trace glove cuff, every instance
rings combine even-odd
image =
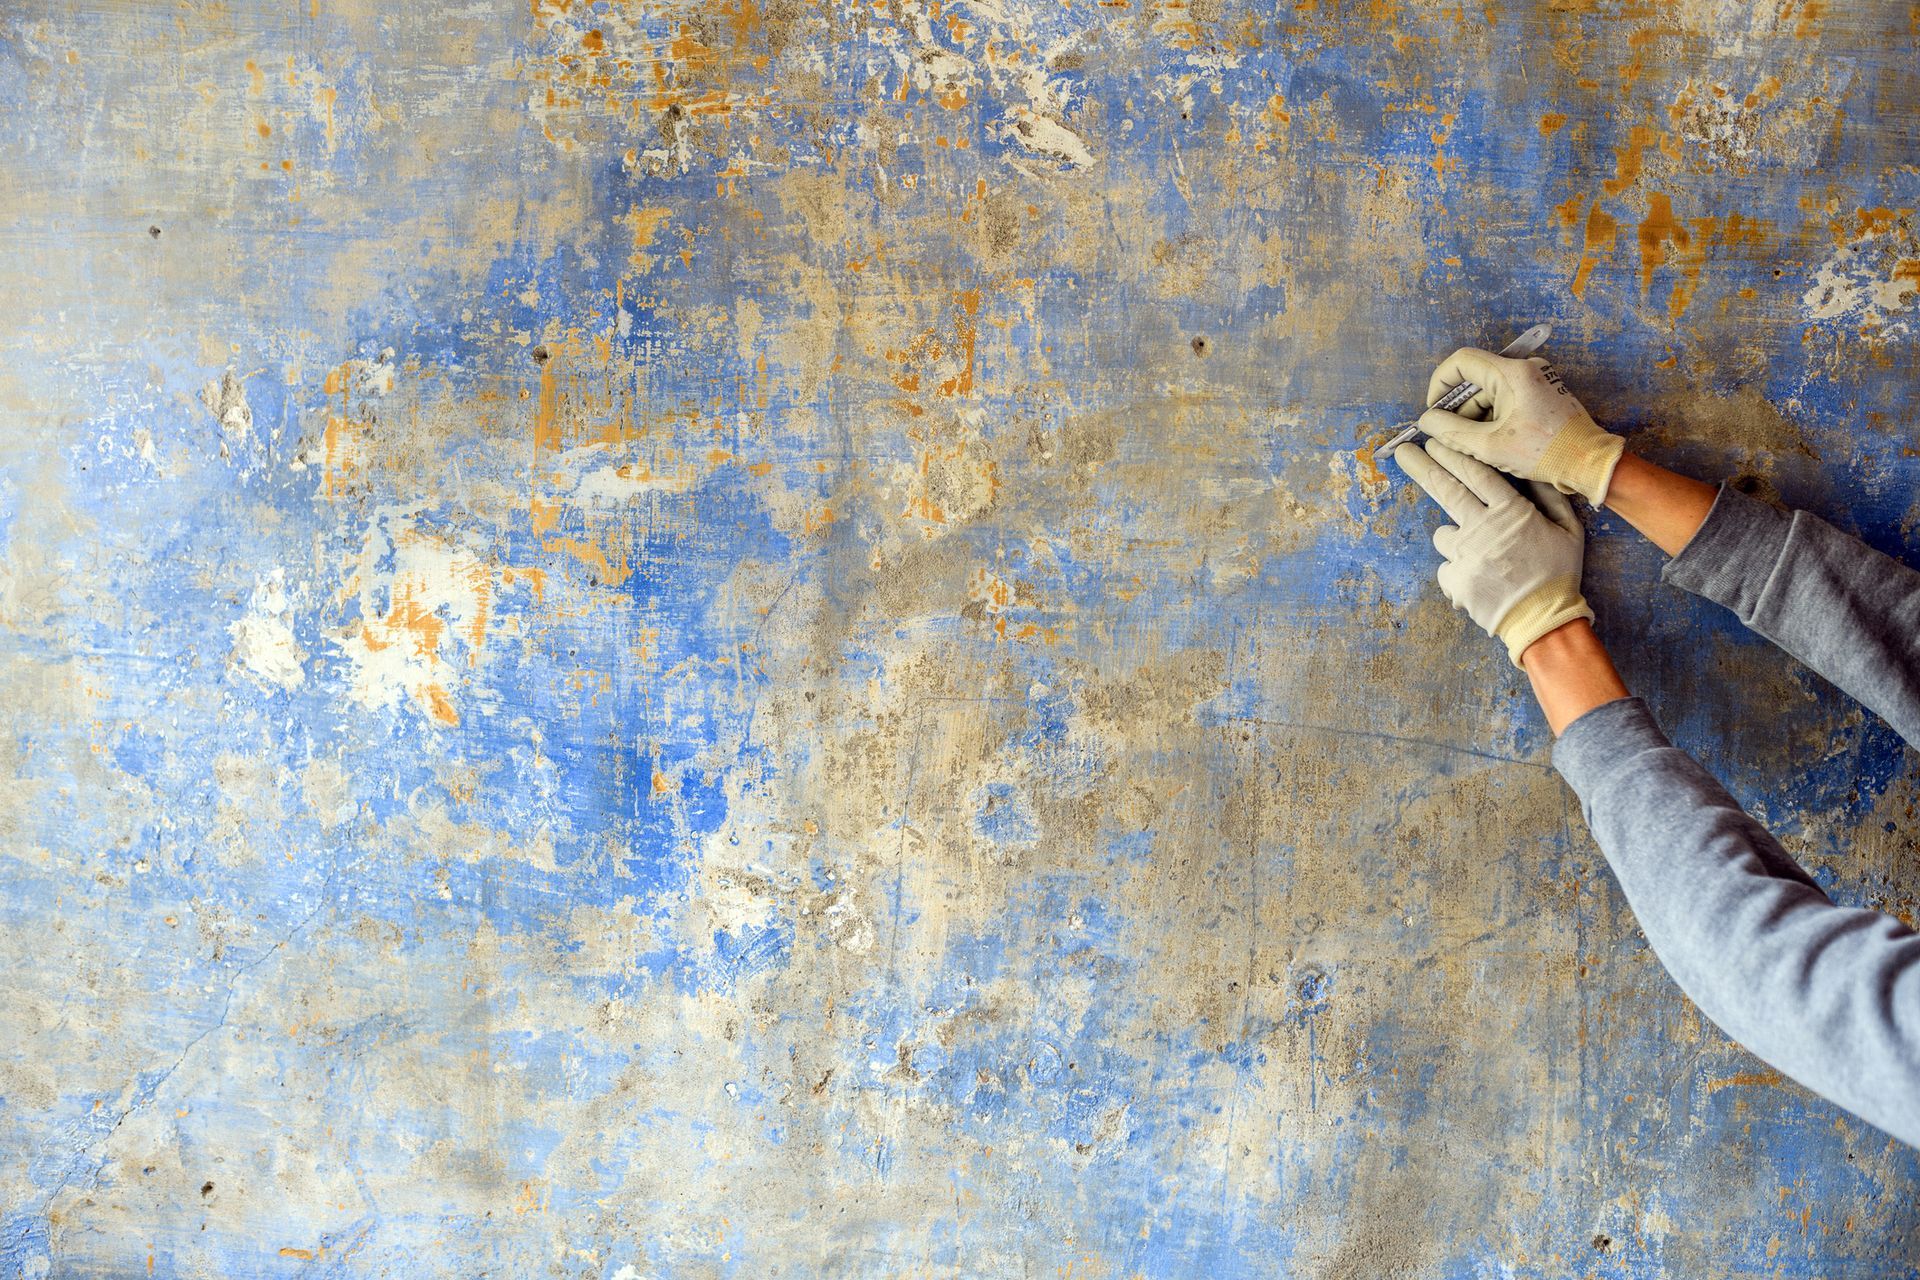
[[[1510,660],[1519,668],[1521,655],[1532,643],[1551,631],[1578,619],[1593,620],[1595,615],[1580,592],[1578,577],[1566,577],[1548,581],[1530,591],[1508,610],[1494,630],[1494,634],[1507,645]]]
[[[1563,492],[1579,492],[1596,508],[1603,504],[1614,471],[1624,450],[1624,439],[1602,429],[1581,414],[1553,437],[1541,455],[1533,473],[1552,480]]]

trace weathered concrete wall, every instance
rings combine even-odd
[[[72,3],[11,4],[1,22],[0,702],[0,1262],[6,1275],[1819,1277],[1920,1275],[1915,1155],[1774,1076],[1701,1022],[1648,953],[1546,757],[1545,735],[1516,675],[1431,585],[1433,512],[1363,447],[1409,410],[1442,352],[1552,318],[1558,362],[1600,417],[1703,475],[1742,469],[1893,550],[1915,549],[1913,367],[1919,265],[1915,13],[1893,4],[1236,5],[1225,0],[879,0],[869,3]],[[1913,910],[1914,764],[1881,725],[1707,608],[1655,584],[1656,555],[1598,519],[1590,589],[1630,680],[1840,895]]]

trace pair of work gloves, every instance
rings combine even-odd
[[[1400,445],[1393,458],[1455,522],[1436,529],[1432,540],[1445,561],[1437,575],[1443,594],[1490,634],[1504,642],[1514,665],[1537,639],[1572,621],[1595,617],[1580,591],[1585,533],[1567,495],[1578,493],[1597,508],[1603,503],[1625,441],[1599,427],[1543,358],[1509,359],[1470,347],[1456,352],[1437,368],[1427,388],[1429,405],[1462,381],[1474,382],[1481,390],[1456,411],[1430,409],[1418,420],[1430,443]],[[1508,476],[1527,482],[1518,489]]]

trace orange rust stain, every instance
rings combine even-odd
[[[630,577],[632,571],[623,552],[618,564],[611,562],[602,548],[586,539],[566,537],[544,539],[542,545],[547,550],[567,553],[593,569],[600,584],[606,586],[619,586]]]
[[[1832,237],[1836,245],[1844,246],[1852,242],[1888,232],[1895,226],[1901,217],[1913,214],[1910,208],[1871,207],[1857,209],[1850,219],[1836,219],[1831,224]]]
[[[264,73],[253,60],[249,59],[243,64],[251,79],[250,94],[258,95],[264,92],[265,84]]]
[[[1284,96],[1277,92],[1271,96],[1267,108],[1268,115],[1276,122],[1282,124],[1290,124],[1291,118]]]
[[[314,1251],[305,1248],[283,1247],[278,1250],[279,1256],[293,1258],[304,1261],[312,1261],[316,1255]]]
[[[1617,222],[1596,203],[1589,211],[1585,229],[1583,255],[1569,290],[1576,298],[1583,297],[1593,269],[1604,255],[1610,257],[1616,242]]]
[[[1735,1073],[1706,1082],[1706,1092],[1710,1095],[1729,1087],[1774,1086],[1783,1083],[1784,1077],[1778,1072],[1768,1069]]]
[[[366,442],[371,430],[371,424],[338,414],[329,414],[323,436],[323,469],[322,490],[328,499],[337,499],[350,491],[361,477],[366,467]]]
[[[1638,235],[1641,262],[1640,282],[1643,295],[1650,291],[1655,271],[1668,260],[1669,248],[1683,252],[1692,245],[1692,237],[1675,218],[1669,196],[1661,192],[1655,192],[1650,196],[1648,214],[1639,225]]]
[[[438,684],[427,687],[426,691],[429,703],[430,713],[433,719],[442,724],[450,726],[459,724],[459,718],[446,693]]]
[[[1649,198],[1649,211],[1638,227],[1641,293],[1650,294],[1655,271],[1671,261],[1679,267],[1682,277],[1674,283],[1666,305],[1670,320],[1677,321],[1688,307],[1696,291],[1709,250],[1715,246],[1760,246],[1767,243],[1771,224],[1736,213],[1696,218],[1683,222],[1674,215],[1670,198],[1663,192],[1653,192]]]
[[[1576,224],[1585,205],[1586,196],[1577,194],[1565,201],[1553,207],[1555,221],[1570,227]]]
[[[437,652],[446,626],[445,620],[430,608],[425,608],[408,592],[396,600],[383,622],[387,627],[405,631],[411,635],[416,656],[431,657]]]
[[[558,395],[556,383],[556,367],[559,357],[550,351],[548,358],[541,362],[533,428],[534,467],[537,472],[542,462],[542,454],[559,450],[562,442],[562,433],[556,418]]]
[[[675,62],[695,62],[710,59],[713,50],[701,43],[692,33],[687,25],[682,23],[668,46],[669,57]]]
[[[659,206],[634,206],[623,219],[629,223],[632,235],[632,246],[636,251],[646,249],[652,245],[661,227],[671,218],[672,208]]]
[[[1622,98],[1629,98],[1637,81],[1644,76],[1648,68],[1648,46],[1660,39],[1680,34],[1671,28],[1649,27],[1631,32],[1627,38],[1627,44],[1633,51],[1631,59],[1621,68],[1616,77],[1618,92]]]
[[[256,129],[259,135],[264,138],[270,136],[272,131],[270,125],[264,121],[256,122]]]
[[[1825,0],[1806,0],[1805,4],[1794,30],[1794,36],[1798,39],[1816,38],[1820,33],[1820,24],[1826,13],[1827,6]]]
[[[1455,120],[1454,113],[1445,113],[1440,116],[1440,128],[1430,131],[1430,138],[1436,149],[1435,155],[1431,163],[1437,178],[1444,188],[1446,175],[1450,168],[1458,168],[1458,162],[1449,160],[1444,151],[1444,147],[1448,139]]]
[[[1568,118],[1564,113],[1556,112],[1549,112],[1542,115],[1538,123],[1539,130],[1542,136],[1550,138],[1567,123]]]
[[[1770,100],[1777,95],[1782,87],[1782,83],[1778,77],[1769,74],[1754,91],[1746,95],[1742,102],[1745,107],[1751,108],[1763,101]]]
[[[1355,456],[1362,469],[1362,481],[1369,483],[1385,483],[1389,478],[1381,468],[1375,456],[1375,449],[1373,445],[1365,445],[1355,451]]]
[[[543,602],[546,588],[546,570],[536,567],[506,568],[502,569],[502,583],[511,586],[523,577],[532,589],[535,603]]]
[[[469,666],[477,662],[477,651],[484,643],[492,600],[492,582],[490,572],[483,567],[476,567],[470,574],[470,583],[475,599],[474,617],[469,626],[466,637],[469,647]]]
[[[957,390],[959,394],[968,394],[973,390],[975,367],[975,352],[977,336],[977,316],[980,308],[981,292],[976,288],[955,295],[955,300],[965,318],[960,323],[960,333],[966,350],[966,370],[958,381]]]
[[[1665,146],[1665,135],[1652,127],[1636,125],[1630,129],[1627,140],[1616,149],[1616,177],[1603,183],[1603,191],[1609,195],[1619,195],[1635,182],[1642,172],[1644,151],[1649,147]]]
[[[591,29],[582,36],[582,49],[588,53],[597,55],[603,52],[605,48],[604,34],[598,29]]]
[[[736,48],[743,46],[748,42],[753,32],[762,25],[761,11],[754,0],[734,0],[734,2],[720,4],[720,11],[728,17],[730,27],[733,32]]]

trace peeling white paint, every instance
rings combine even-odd
[[[224,433],[231,441],[242,442],[252,433],[253,411],[245,395],[243,379],[230,366],[219,379],[206,381],[201,390],[201,400],[220,424]]]
[[[251,594],[248,613],[228,627],[234,643],[233,661],[263,686],[288,690],[299,687],[304,681],[303,655],[289,625],[290,606],[285,590],[284,569],[276,568],[259,578]]]
[[[1003,135],[1029,150],[1077,167],[1087,167],[1093,164],[1094,156],[1079,136],[1059,122],[1024,107],[1016,106],[1009,109],[1002,131]]]
[[[393,513],[369,525],[352,579],[358,599],[358,615],[332,638],[349,665],[349,693],[361,706],[379,710],[408,702],[429,718],[447,724],[458,722],[453,695],[461,680],[451,657],[463,649],[471,666],[485,637],[493,593],[492,571],[474,552],[445,535],[419,530],[410,514]]]

